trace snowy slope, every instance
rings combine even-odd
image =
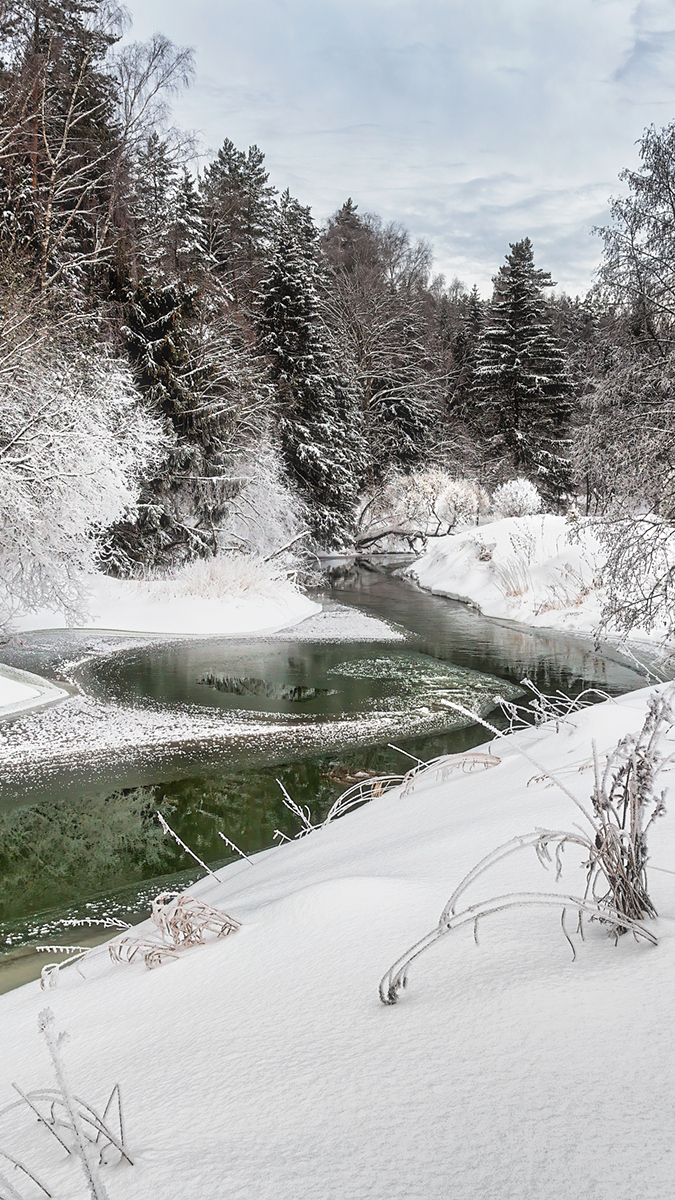
[[[0,1107],[12,1099],[11,1082],[33,1087],[51,1085],[51,1066],[37,1030],[37,1014],[47,1001],[70,1038],[62,1054],[75,1092],[99,1104],[119,1080],[134,1165],[103,1168],[110,1200],[436,1200],[666,1200],[672,1188],[673,1066],[672,992],[675,981],[675,827],[672,816],[658,822],[652,834],[652,891],[658,910],[658,948],[623,937],[616,947],[599,926],[590,926],[573,962],[555,910],[517,910],[485,921],[476,947],[469,929],[450,936],[412,968],[409,988],[395,1008],[383,1008],[377,997],[378,979],[400,953],[434,925],[451,890],[471,865],[505,839],[538,826],[564,827],[583,819],[571,802],[516,751],[520,744],[586,802],[592,785],[591,738],[602,753],[642,721],[648,690],[583,711],[557,733],[546,727],[493,743],[500,764],[479,773],[430,771],[408,794],[390,793],[307,838],[229,866],[193,890],[244,922],[241,931],[150,972],[140,964],[114,965],[100,949],[83,964],[84,979],[71,967],[46,997],[34,983],[0,998]],[[75,1165],[33,1120],[11,1115],[0,1120],[0,1147],[25,1158],[61,1200],[83,1200],[88,1193]],[[582,890],[585,873],[569,851],[560,885],[524,850],[476,887],[469,900],[517,889]]]
[[[599,583],[605,552],[587,528],[577,529],[560,516],[546,515],[503,519],[430,542],[428,551],[410,569],[409,573],[426,589],[438,594],[470,602],[488,616],[511,619],[536,626],[586,632],[597,628],[604,598]]]
[[[166,581],[144,581],[126,580],[97,575],[88,580],[90,618],[81,627],[90,629],[200,636],[234,636],[265,633],[294,624],[320,611],[320,606],[287,583],[277,580],[264,596],[253,591],[219,597],[171,593]],[[68,623],[63,613],[57,610],[42,610],[15,618],[12,622],[13,631],[64,628]]]

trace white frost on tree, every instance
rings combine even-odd
[[[116,520],[135,512],[140,476],[160,461],[168,445],[161,424],[142,406],[128,370],[121,363],[102,357],[56,354],[47,359],[33,359],[0,384],[0,627],[19,611],[35,611],[45,606],[62,611],[73,624],[86,612],[86,575],[95,570],[104,533]]]
[[[477,523],[480,515],[488,511],[489,500],[486,492],[475,480],[453,478],[447,471],[437,468],[407,474],[392,472],[385,483],[367,498],[361,509],[356,543],[363,548],[387,538],[402,539],[409,542],[450,534],[455,528]]]
[[[541,512],[542,506],[542,497],[534,484],[529,480],[521,476],[507,481],[496,489],[493,495],[493,506],[495,513],[502,517],[517,517],[531,515]]]

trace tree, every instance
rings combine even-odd
[[[377,217],[360,217],[350,197],[329,222],[320,246],[327,270],[321,291],[322,313],[333,334],[348,380],[357,394],[370,458],[369,475],[372,481],[380,480],[393,465],[409,470],[422,460],[434,441],[434,423],[440,411],[443,379],[430,353],[424,305],[431,250],[425,242],[412,243],[408,231],[392,223],[383,227]]]
[[[196,287],[186,283],[146,276],[128,293],[124,334],[139,386],[171,436],[171,445],[160,472],[145,478],[135,518],[118,523],[112,536],[108,562],[110,569],[123,574],[132,573],[144,564],[165,568],[191,559],[219,553],[219,528],[243,482],[233,467],[234,459],[259,435],[270,401],[269,388],[236,328],[219,319],[205,320],[204,306]]]
[[[653,125],[646,129],[639,143],[640,167],[637,171],[623,170],[619,177],[628,187],[628,196],[611,200],[611,224],[597,230],[604,242],[604,259],[599,272],[599,281],[610,297],[632,316],[633,333],[647,345],[652,344],[660,353],[666,353],[672,346],[675,323],[675,121],[658,131]]]
[[[255,288],[260,278],[266,256],[271,244],[275,220],[275,190],[268,182],[269,175],[264,169],[264,156],[257,146],[251,146],[246,153],[239,151],[230,139],[226,139],[218,152],[216,159],[205,168],[199,185],[204,208],[206,247],[215,273],[224,284],[236,308],[242,307],[248,315],[252,312]]]
[[[157,468],[168,444],[159,422],[146,410],[126,368],[121,362],[52,345],[47,355],[25,357],[21,371],[15,365],[0,386],[0,626],[17,611],[32,611],[47,606],[65,612],[72,621],[80,620],[86,608],[86,575],[96,569],[108,528],[123,516],[134,516],[142,474]]]
[[[114,82],[104,67],[105,56],[121,35],[125,17],[121,9],[98,0],[69,0],[68,4],[39,0],[26,0],[5,44],[6,65],[1,78],[0,166],[2,170],[2,242],[5,255],[20,256],[34,275],[41,295],[67,275],[72,286],[85,269],[98,261],[108,241],[111,186],[111,166],[119,146]]]
[[[363,469],[363,451],[354,396],[336,365],[329,342],[329,334],[321,322],[316,284],[315,231],[308,211],[285,193],[282,200],[275,250],[267,277],[260,286],[260,313],[258,321],[260,348],[270,361],[271,375],[276,391],[281,442],[287,473],[308,505],[311,527],[318,544],[326,549],[343,545],[352,535],[358,485]]]
[[[513,245],[494,281],[494,291],[476,360],[474,395],[483,412],[485,433],[491,441],[493,454],[507,464],[509,471],[525,473],[553,503],[561,503],[571,487],[568,429],[572,408],[573,387],[563,350],[553,334],[542,289],[554,285],[549,273],[535,268],[531,241],[527,238]]]

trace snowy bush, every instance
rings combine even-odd
[[[578,823],[568,830],[538,828],[527,834],[515,836],[483,857],[463,878],[447,901],[436,926],[400,957],[380,981],[379,995],[385,1005],[395,1005],[402,989],[407,986],[409,967],[423,951],[460,926],[472,926],[476,942],[479,922],[488,916],[521,907],[552,906],[561,911],[561,926],[576,958],[575,949],[564,920],[569,910],[576,918],[576,931],[583,937],[583,918],[603,924],[615,941],[627,932],[656,946],[656,935],[641,922],[657,915],[647,887],[647,834],[655,820],[665,814],[665,791],[658,791],[659,774],[672,760],[661,749],[675,725],[674,688],[667,693],[651,697],[640,733],[621,738],[602,766],[593,742],[594,787],[588,805],[581,802],[559,775],[542,767],[521,745],[514,748],[553,785],[558,787],[582,814],[587,826]],[[586,884],[575,893],[513,891],[460,907],[459,901],[475,881],[521,849],[533,849],[543,868],[554,864],[556,883],[561,875],[565,849],[579,848]],[[526,680],[535,697],[535,713],[539,724],[555,720],[557,728],[578,706],[575,701],[544,696]],[[497,738],[508,736],[479,715],[450,700],[449,707],[472,718]],[[517,706],[503,705],[505,712],[518,722]]]
[[[486,492],[476,481],[455,478],[443,469],[437,468],[405,475],[397,472],[391,475],[385,485],[370,497],[362,507],[357,543],[367,545],[391,536],[411,541],[449,534],[455,528],[477,523],[479,515],[489,510],[489,500]]]
[[[235,469],[240,481],[239,491],[230,503],[227,514],[218,529],[218,543],[221,550],[240,551],[260,557],[274,553],[307,528],[302,502],[283,477],[279,453],[272,443],[264,441],[256,446],[255,452],[242,455]]]
[[[193,561],[160,578],[151,577],[134,585],[138,596],[142,599],[167,602],[194,597],[205,599],[219,599],[225,596],[251,595],[278,598],[281,583],[287,576],[287,568],[275,560],[267,563],[259,557],[240,553],[231,553]]]
[[[0,393],[0,627],[17,611],[34,611],[46,605],[63,611],[75,622],[84,612],[84,576],[96,568],[98,551],[105,531],[118,519],[135,511],[141,475],[161,460],[168,443],[160,424],[141,404],[128,370],[120,362],[94,356],[53,354],[49,361],[35,359],[1,382]]]
[[[524,477],[520,477],[507,481],[496,489],[493,496],[493,505],[494,511],[503,517],[517,517],[535,514],[541,511],[542,505],[542,498],[534,484]]]

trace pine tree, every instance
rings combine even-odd
[[[267,399],[249,367],[243,346],[234,346],[225,329],[203,328],[200,298],[195,286],[145,276],[128,295],[127,323],[122,330],[139,385],[174,441],[158,475],[145,481],[140,500],[138,520],[117,525],[111,537],[109,567],[121,573],[131,572],[142,563],[162,567],[219,552],[218,530],[241,483],[232,469],[233,450],[237,448],[239,409],[247,410],[247,420]]]
[[[493,296],[478,352],[475,372],[474,395],[484,414],[485,430],[491,440],[494,453],[507,461],[511,469],[527,475],[552,502],[561,503],[570,487],[571,469],[568,451],[568,429],[572,408],[573,388],[564,351],[553,333],[542,288],[554,286],[550,273],[536,269],[531,241],[527,238],[510,246],[511,251],[495,279]]]
[[[363,449],[358,430],[358,417],[352,391],[342,377],[331,354],[328,334],[320,319],[316,282],[315,242],[317,237],[309,213],[286,193],[282,198],[276,245],[268,276],[260,286],[259,336],[261,349],[269,359],[279,409],[279,429],[287,473],[307,503],[312,531],[320,547],[329,548],[343,545],[352,534],[359,479],[363,470]]]
[[[195,180],[186,167],[183,168],[175,188],[173,206],[173,223],[170,236],[172,256],[172,268],[179,276],[192,275],[203,267],[205,255],[205,234],[200,199]]]
[[[213,269],[226,286],[236,307],[250,312],[253,306],[253,297],[271,241],[275,219],[275,190],[268,182],[269,175],[264,169],[264,156],[257,146],[251,146],[246,154],[238,150],[230,139],[226,139],[215,160],[205,168],[199,185],[204,209],[206,242]]]
[[[139,150],[134,175],[134,216],[137,229],[136,242],[144,267],[162,267],[166,259],[167,239],[173,218],[176,169],[172,161],[168,143],[154,131]]]

